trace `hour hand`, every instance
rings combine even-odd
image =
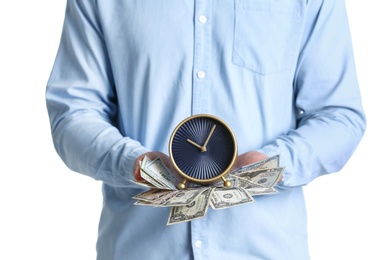
[[[187,139],[188,142],[197,147],[201,149],[202,150],[203,150],[202,146],[193,141],[189,139]]]

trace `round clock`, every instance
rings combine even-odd
[[[189,117],[179,123],[172,133],[169,144],[169,152],[172,163],[177,172],[184,177],[183,181],[178,185],[178,189],[185,189],[187,180],[202,184],[212,183],[222,178],[225,187],[231,187],[231,182],[225,179],[224,175],[228,174],[235,161],[237,154],[237,149],[236,140],[234,134],[228,125],[223,121],[215,116],[204,114],[197,114]]]

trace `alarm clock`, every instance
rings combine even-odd
[[[237,148],[236,139],[232,130],[225,122],[216,116],[205,114],[198,114],[189,117],[180,122],[172,132],[169,143],[169,153],[172,164],[175,169],[184,179],[178,185],[178,189],[185,189],[187,180],[200,184],[210,184],[222,180],[225,187],[231,187],[231,182],[224,177],[229,173],[237,157]]]

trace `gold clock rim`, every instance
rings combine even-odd
[[[223,177],[227,174],[228,174],[230,170],[233,166],[236,160],[237,156],[237,144],[236,139],[234,133],[228,124],[220,118],[216,116],[208,114],[197,114],[188,117],[181,121],[175,128],[172,133],[170,137],[169,144],[169,156],[175,170],[183,177],[187,180],[189,180],[198,183],[211,183]],[[177,165],[172,155],[172,145],[173,139],[176,133],[181,126],[187,122],[195,118],[199,118],[200,117],[204,117],[208,118],[213,119],[221,123],[229,132],[233,140],[234,146],[234,154],[232,159],[230,163],[226,169],[220,174],[219,175],[209,179],[197,179],[190,176],[189,176],[180,169]]]

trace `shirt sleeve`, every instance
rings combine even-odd
[[[140,143],[122,135],[118,129],[116,119],[117,108],[115,86],[103,36],[92,1],[83,1],[69,0],[67,4],[62,35],[58,52],[46,89],[46,98],[52,133],[55,148],[61,158],[71,170],[85,174],[97,180],[101,180],[113,186],[126,186],[130,185],[129,179],[133,178],[133,162],[136,157],[147,151]]]
[[[350,33],[344,1],[338,0],[313,0],[308,2],[306,26],[303,35],[300,55],[298,61],[294,84],[295,102],[297,114],[297,127],[264,147],[259,151],[268,154],[280,154],[280,164],[286,168],[282,182],[278,185],[280,189],[309,184],[312,180],[322,175],[338,171],[344,166],[355,150],[363,135],[366,127],[366,121],[364,113],[356,74]]]

